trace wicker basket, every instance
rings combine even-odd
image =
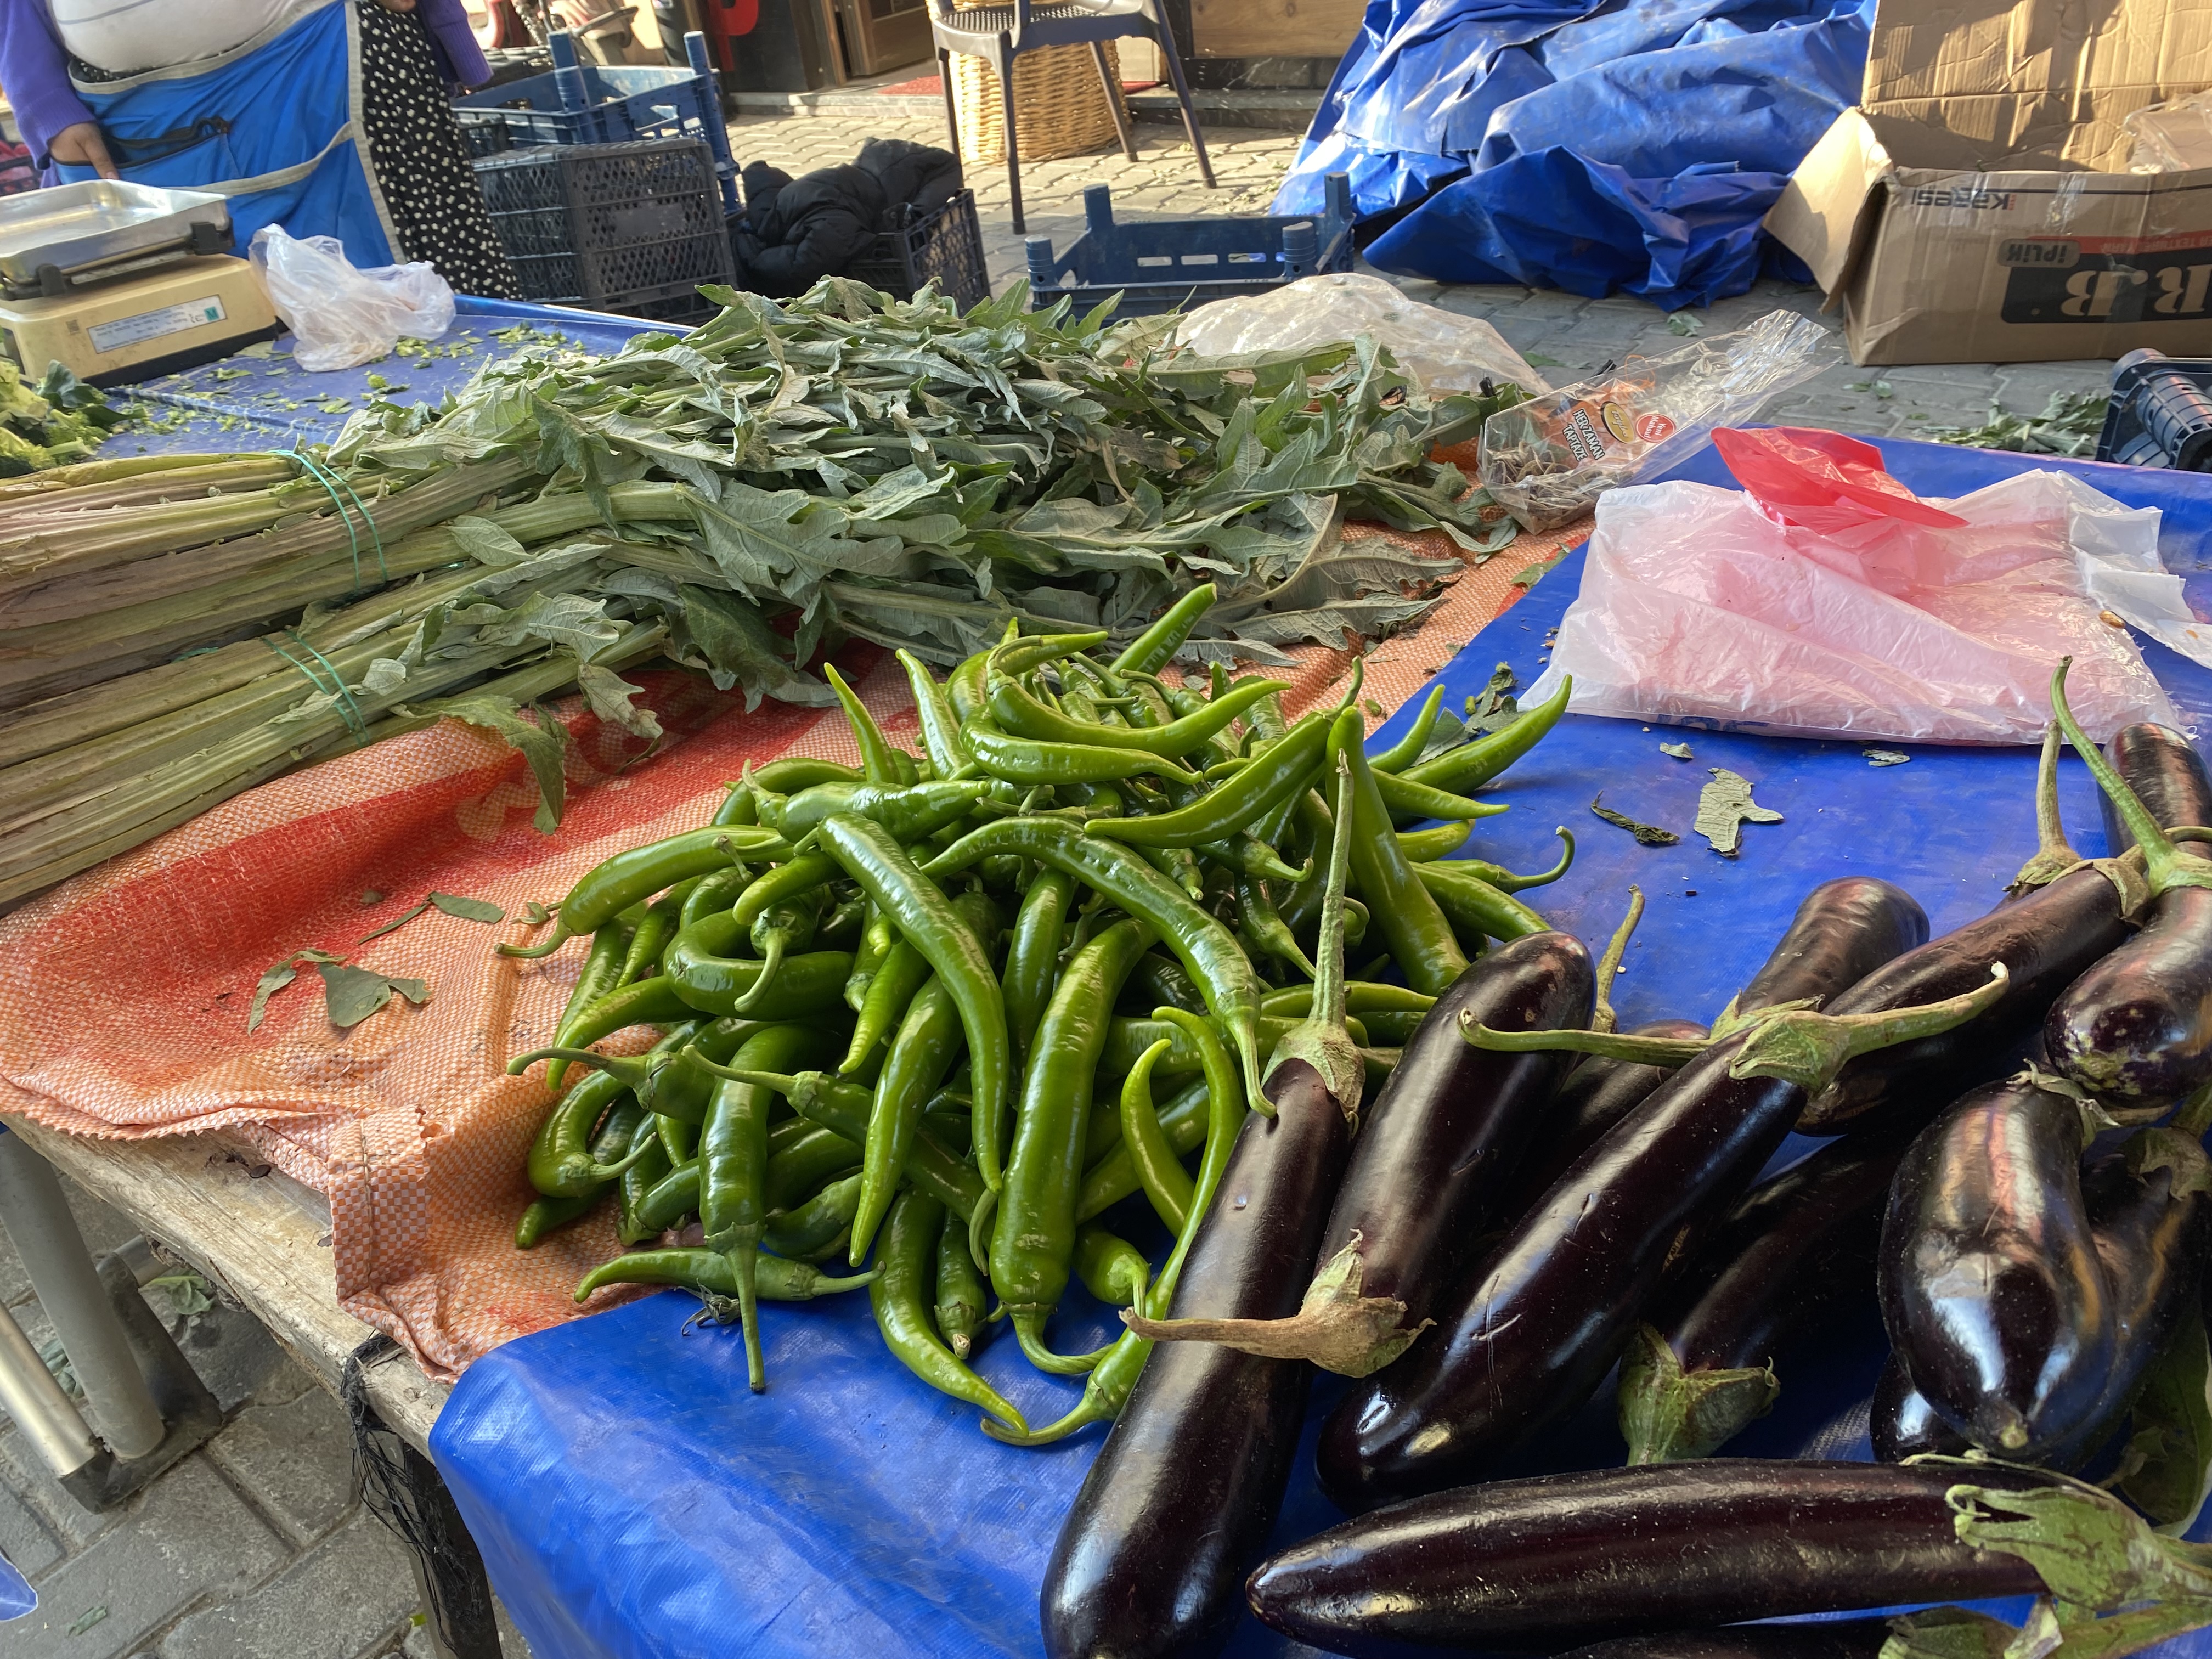
[[[1025,162],[1083,155],[1116,146],[1118,140],[1113,112],[1088,45],[1046,47],[1021,54],[1015,61],[1014,104],[1019,158]],[[987,59],[956,52],[951,58],[962,161],[973,164],[999,164],[1006,160],[1002,98],[996,68]],[[1120,70],[1116,42],[1104,45],[1119,98]]]

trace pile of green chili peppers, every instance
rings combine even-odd
[[[1547,927],[1514,893],[1565,873],[1573,841],[1553,870],[1522,877],[1457,854],[1476,819],[1503,809],[1471,799],[1555,724],[1570,688],[1485,736],[1442,735],[1440,689],[1401,743],[1369,753],[1353,679],[1341,704],[1286,720],[1280,682],[1214,673],[1205,685],[1160,678],[1214,596],[1200,586],[1109,661],[1099,634],[1018,635],[962,664],[944,684],[903,652],[925,753],[898,750],[832,669],[863,764],[792,758],[749,769],[708,826],[607,860],[560,902],[550,937],[504,953],[537,958],[587,936],[577,982],[550,1044],[514,1059],[512,1073],[541,1064],[557,1096],[527,1158],[535,1199],[517,1229],[524,1249],[613,1195],[626,1253],[586,1275],[575,1297],[621,1283],[686,1285],[741,1322],[751,1387],[766,1386],[757,1304],[865,1287],[888,1348],[923,1382],[986,1411],[999,1437],[1034,1444],[1119,1411],[1148,1343],[1066,1355],[1051,1347],[1049,1322],[1073,1277],[1107,1304],[1164,1308],[1274,1042],[1307,1015],[1334,813],[1322,784],[1344,762],[1351,824],[1347,1025],[1374,1073],[1486,943]],[[967,1362],[1001,1320],[1040,1369],[1091,1377],[1079,1408],[1036,1431]],[[1158,1266],[1112,1230],[1116,1206],[1141,1196],[1179,1243]],[[640,1026],[659,1033],[646,1054],[618,1058],[592,1045]],[[660,1246],[696,1222],[697,1244]]]

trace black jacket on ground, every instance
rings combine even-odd
[[[904,204],[925,214],[942,206],[961,187],[960,161],[946,150],[901,140],[869,138],[854,163],[818,169],[796,179],[758,161],[744,167],[742,177],[747,209],[732,232],[743,286],[771,297],[801,295],[823,275],[842,274],[862,256]]]

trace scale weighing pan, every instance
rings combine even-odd
[[[0,198],[0,278],[12,283],[36,283],[42,266],[67,270],[113,261],[148,251],[192,241],[197,224],[227,232],[230,222],[226,198],[211,192],[155,188],[125,181],[95,179]]]

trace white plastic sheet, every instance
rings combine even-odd
[[[2070,654],[2069,703],[2098,741],[2133,720],[2180,721],[2125,630],[2102,617],[2107,609],[2204,662],[2212,631],[2194,623],[2157,556],[2158,511],[2128,508],[2069,475],[2039,469],[1939,505],[1966,521],[1955,529],[1884,520],[1825,533],[1779,522],[1747,494],[1684,481],[1622,489],[1601,496],[1580,594],[1564,617],[1551,665],[1527,696],[1540,700],[1566,674],[1576,681],[1569,708],[1577,713],[1799,735],[1978,744],[2033,743],[2049,718],[2048,682],[2058,658]]]
[[[328,236],[294,239],[279,227],[269,226],[255,232],[248,256],[268,290],[273,307],[295,335],[294,357],[301,368],[316,372],[347,368],[378,361],[389,355],[400,337],[434,341],[452,326],[455,309],[453,289],[428,264],[418,262],[361,270],[347,262],[341,242]]]
[[[1548,392],[1548,384],[1486,321],[1410,299],[1392,284],[1376,276],[1341,272],[1305,277],[1264,295],[1216,301],[1194,309],[1180,325],[1178,340],[1201,356],[1214,356],[1303,348],[1367,335],[1389,349],[1400,366],[1431,392],[1478,392],[1482,381],[1512,382],[1533,395]]]

